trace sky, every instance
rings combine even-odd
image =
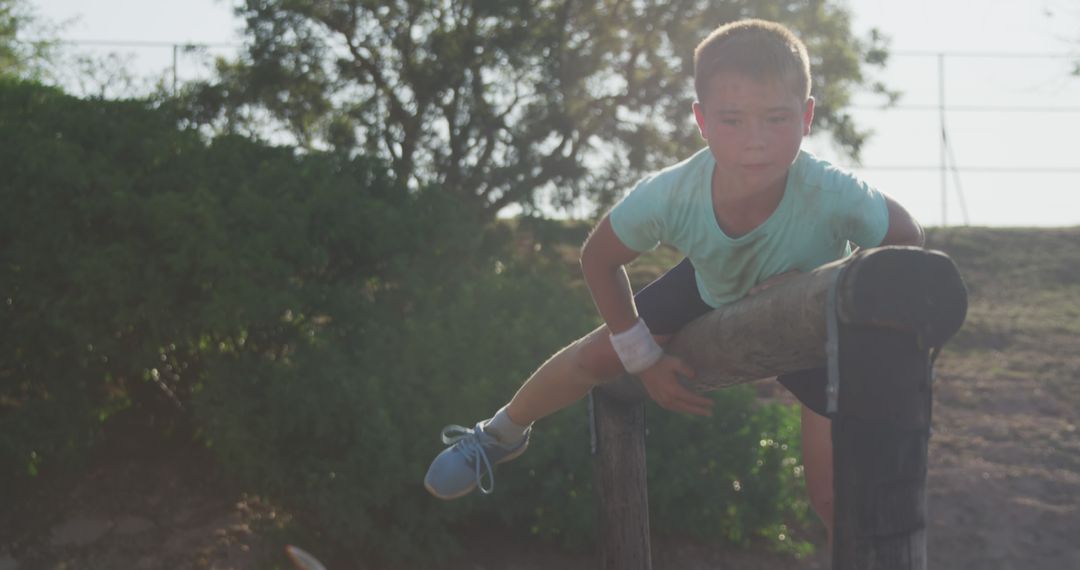
[[[1066,0],[846,0],[857,36],[875,28],[891,38],[891,62],[874,76],[903,94],[897,108],[881,110],[881,101],[869,95],[858,95],[853,113],[857,124],[875,132],[863,151],[861,167],[836,151],[826,136],[810,136],[803,148],[847,167],[906,206],[924,225],[1033,226],[1077,226],[1080,219],[1080,78],[1070,74],[1075,60],[1080,60],[1080,1]],[[212,55],[230,53],[241,41],[242,23],[232,13],[230,0],[29,0],[39,16],[55,23],[68,22],[59,36],[70,40],[160,42],[162,46],[76,44],[73,49],[97,53],[105,51],[125,53],[131,69],[140,74],[169,77],[174,51],[166,44],[200,43],[221,44],[208,50]],[[943,91],[947,109],[944,122],[952,153],[942,195],[940,100]],[[208,75],[198,55],[179,54],[178,73],[184,80]]]

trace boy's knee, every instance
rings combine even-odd
[[[612,347],[606,329],[602,328],[581,339],[575,348],[575,364],[581,369],[597,384],[620,376],[624,371],[622,365]]]
[[[578,366],[594,379],[597,384],[617,378],[625,373],[625,369],[611,343],[610,334],[606,327],[601,327],[579,340],[576,347],[575,360]],[[654,339],[662,347],[666,345],[670,339],[670,335],[654,335]]]

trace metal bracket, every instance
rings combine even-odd
[[[595,456],[597,453],[597,435],[595,411],[594,393],[591,389],[587,396],[587,407],[590,436],[590,450],[591,456]]]
[[[838,412],[839,370],[839,333],[837,303],[837,289],[841,271],[836,271],[828,289],[826,303],[826,342],[825,346],[827,361],[826,410],[830,416]]]

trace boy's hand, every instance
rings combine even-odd
[[[697,394],[685,387],[679,379],[679,374],[688,378],[694,378],[694,370],[685,364],[677,357],[666,354],[651,367],[640,373],[639,376],[651,398],[666,410],[688,413],[707,417],[712,415],[711,408],[713,404],[712,400]]]

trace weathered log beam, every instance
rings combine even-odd
[[[909,331],[922,336],[925,346],[939,346],[961,326],[966,312],[966,293],[955,264],[943,253],[911,247],[886,247],[867,250],[781,283],[756,295],[708,313],[686,326],[670,343],[668,351],[686,360],[697,372],[693,385],[700,390],[708,390],[820,366],[825,363],[826,301],[831,286],[836,282],[838,319],[841,323],[868,325]]]
[[[832,284],[836,281],[838,318],[841,323],[870,325],[912,332],[920,336],[924,346],[939,346],[960,328],[966,314],[966,290],[955,264],[944,253],[912,247],[884,247],[867,250],[792,278],[762,292],[706,314],[684,327],[668,345],[667,351],[685,360],[698,374],[689,384],[701,392],[825,365],[826,299]],[[637,378],[628,375],[603,388],[615,397],[632,400],[646,397]]]

